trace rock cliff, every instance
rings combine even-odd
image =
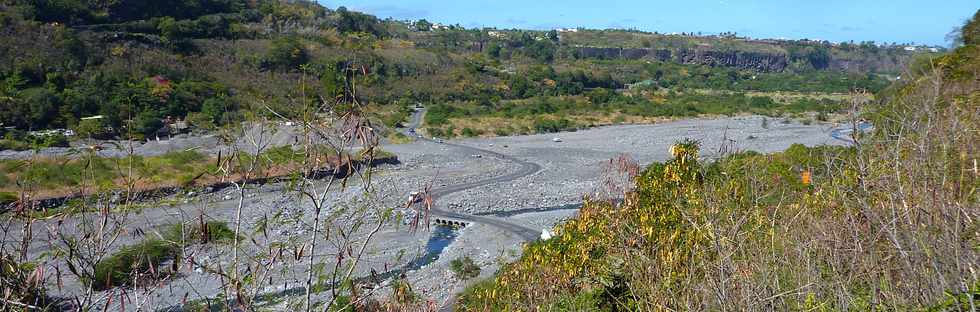
[[[783,54],[737,51],[729,51],[702,49],[680,49],[676,50],[660,49],[626,48],[579,47],[575,51],[577,57],[590,58],[615,59],[619,58],[636,60],[643,59],[659,61],[668,61],[686,64],[696,64],[712,66],[731,67],[742,69],[750,69],[765,72],[778,72],[786,68],[788,64],[788,57]]]

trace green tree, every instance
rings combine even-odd
[[[33,3],[35,10],[35,19],[46,22],[59,22],[69,24],[78,24],[92,22],[94,21],[94,15],[90,7],[83,0],[39,0]]]
[[[548,39],[555,43],[559,42],[559,35],[557,31],[556,30],[552,30],[547,33],[547,35]]]
[[[371,34],[377,37],[383,37],[387,35],[387,33],[380,21],[374,16],[365,14],[358,12],[353,12],[348,10],[344,7],[340,7],[336,10],[337,18],[337,22],[336,27],[338,31],[342,33],[357,32],[361,32]]]
[[[31,128],[36,129],[43,129],[58,125],[51,124],[56,121],[56,117],[62,101],[54,91],[44,88],[30,88],[21,93],[24,105],[27,105],[29,114],[27,117]]]
[[[604,104],[610,102],[613,97],[613,92],[607,89],[603,88],[596,88],[587,92],[586,95],[591,101],[594,104]]]
[[[961,30],[961,34],[962,40],[965,45],[980,45],[980,9],[974,15],[971,20],[964,25]]]
[[[468,127],[464,127],[461,132],[462,135],[466,137],[474,137],[478,136],[483,133],[481,132]]]
[[[83,120],[80,120],[73,130],[81,137],[90,138],[98,138],[104,136],[106,133],[106,126],[102,119],[87,119]]]
[[[53,134],[45,135],[41,141],[39,145],[42,147],[69,147],[69,142],[68,138],[64,135],[60,133]]]
[[[555,45],[550,41],[541,40],[543,41],[533,41],[529,46],[525,48],[525,52],[528,56],[533,58],[541,62],[545,63],[549,63],[554,60],[554,56],[556,49]]]
[[[420,19],[419,21],[415,22],[414,27],[415,25],[415,30],[420,31],[428,31],[431,29],[432,25],[431,23],[424,19]]]
[[[164,126],[159,112],[149,109],[147,109],[138,114],[136,118],[133,122],[133,131],[146,137],[153,137],[156,132]]]
[[[206,99],[203,104],[201,113],[210,118],[210,121],[215,124],[221,124],[225,113],[227,109],[227,102],[225,98],[220,98],[216,97]]]
[[[343,89],[343,80],[344,78],[341,73],[337,70],[335,65],[330,65],[325,68],[323,72],[320,76],[320,80],[323,85],[324,93],[327,97],[329,99],[341,94]]]
[[[298,68],[299,66],[308,62],[309,56],[307,50],[298,39],[294,37],[283,37],[277,39],[272,42],[272,46],[266,58],[266,63],[271,67],[282,69],[290,70]]]
[[[532,86],[526,77],[522,75],[518,75],[512,77],[508,82],[508,86],[510,90],[512,96],[516,98],[524,98],[531,95],[531,90]]]
[[[488,46],[486,50],[487,51],[487,55],[493,58],[499,58],[501,54],[502,49],[500,45],[499,44],[495,42],[491,42]]]
[[[168,16],[161,19],[157,25],[157,29],[162,37],[167,40],[174,40],[178,38],[180,34],[180,30],[176,20],[172,17]]]

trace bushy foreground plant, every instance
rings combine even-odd
[[[636,190],[626,193],[624,201],[587,200],[578,217],[556,227],[554,238],[527,246],[521,259],[505,267],[492,282],[478,284],[463,295],[460,301],[467,310],[552,310],[570,307],[583,310],[708,310],[741,307],[784,310],[822,308],[839,309],[902,309],[940,304],[951,308],[968,302],[975,288],[980,239],[975,235],[980,213],[976,205],[976,176],[960,175],[963,153],[929,153],[925,159],[896,160],[885,158],[887,146],[829,147],[808,148],[797,145],[782,153],[767,156],[754,153],[735,154],[708,165],[699,160],[697,145],[687,141],[672,148],[673,159],[648,166],[635,180]],[[977,147],[974,141],[958,141],[970,149]],[[975,128],[976,119],[960,119]],[[951,167],[920,165],[945,162]],[[962,180],[950,181],[942,176],[956,176]],[[906,179],[906,175],[917,176],[916,183]]]
[[[455,259],[450,262],[450,269],[453,273],[456,278],[462,280],[467,280],[479,276],[481,270],[479,266],[474,262],[472,258],[467,256],[461,257]]]

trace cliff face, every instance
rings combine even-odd
[[[874,71],[881,72],[893,72],[891,73],[901,72],[906,66],[909,59],[905,58],[889,56],[880,56],[878,57],[852,58],[848,57],[838,57],[832,58],[829,64],[830,69],[835,70],[853,72],[870,72]]]
[[[784,70],[788,64],[788,59],[786,55],[782,54],[735,51],[722,51],[702,49],[681,49],[677,50],[659,49],[625,48],[578,47],[576,52],[579,57],[586,58],[593,58],[614,59],[619,58],[636,60],[643,59],[667,62],[667,61],[685,64],[694,64],[714,66],[732,67],[742,69],[750,69],[765,72],[776,72]]]
[[[685,64],[697,64],[713,66],[735,67],[741,69],[751,69],[763,72],[771,72],[782,71],[788,64],[788,60],[786,56],[781,54],[775,54],[751,52],[729,51],[697,50],[681,50],[676,53],[674,58]]]
[[[675,49],[617,48],[593,47],[577,47],[574,51],[579,58],[622,59],[638,60],[643,59],[655,61],[727,67],[756,70],[762,72],[776,72],[783,71],[789,64],[789,59],[787,55],[779,53],[747,52],[743,51],[700,49]],[[897,56],[884,53],[854,56],[846,55],[832,54],[826,69],[830,70],[854,72],[898,72],[907,64],[908,57]]]

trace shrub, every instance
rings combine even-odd
[[[134,277],[142,277],[151,271],[151,266],[153,271],[160,272],[156,269],[163,262],[176,256],[179,250],[174,243],[158,239],[148,239],[138,244],[124,247],[96,264],[94,272],[94,279],[90,281],[95,289],[104,290],[123,285],[132,285]]]
[[[386,115],[382,117],[382,122],[386,127],[391,128],[398,128],[403,126],[403,122],[411,115],[400,112],[397,112],[392,114]]]
[[[479,276],[481,269],[468,255],[464,257],[460,257],[455,259],[450,262],[450,269],[453,273],[456,278],[462,280],[467,280]]]
[[[29,263],[21,263],[11,256],[4,253],[0,255],[0,290],[3,294],[3,301],[2,305],[5,311],[28,311],[33,310],[10,305],[8,304],[12,302],[27,304],[37,307],[43,307],[42,311],[47,311],[48,305],[53,302],[47,295],[44,287],[43,280],[34,280],[35,266]]]
[[[90,282],[95,289],[104,290],[118,286],[133,285],[134,279],[156,279],[173,272],[166,272],[160,265],[164,262],[180,257],[183,242],[194,243],[207,243],[228,241],[234,239],[234,233],[225,222],[207,222],[202,226],[198,224],[189,227],[179,224],[171,226],[161,233],[162,238],[148,238],[137,244],[123,247],[118,251],[98,262],[93,273],[94,277]],[[157,275],[150,276],[150,272]]]
[[[564,131],[569,130],[573,128],[572,122],[564,118],[554,119],[547,119],[539,118],[534,121],[533,126],[536,132],[543,133],[548,133]]]
[[[448,123],[448,119],[455,114],[458,114],[457,110],[452,106],[441,104],[431,105],[429,109],[425,112],[424,120],[427,125],[433,126],[437,126],[444,125]]]
[[[410,284],[404,279],[400,278],[392,282],[392,302],[400,304],[406,304],[413,303],[419,301],[422,297],[418,294],[414,292]]]
[[[829,120],[829,117],[827,113],[822,111],[816,115],[816,118],[818,121],[825,122]]]
[[[388,140],[393,144],[401,144],[410,143],[414,140],[412,138],[400,132],[392,131],[387,137]]]
[[[181,233],[185,241],[196,243],[227,242],[233,240],[235,236],[234,231],[228,226],[227,222],[219,221],[209,221],[202,227],[199,223],[189,227],[182,227],[179,225],[175,225],[170,228],[170,232],[165,235],[169,240],[177,241],[181,241]]]
[[[266,57],[265,61],[268,67],[286,70],[295,70],[301,65],[306,63],[309,58],[308,52],[301,42],[296,37],[281,37],[273,41],[272,46]]]
[[[84,120],[80,120],[76,126],[75,125],[74,130],[80,137],[89,138],[105,138],[108,134],[106,126],[101,119],[86,119]]]
[[[22,141],[4,139],[0,139],[0,150],[10,150],[19,151],[28,150],[31,148],[29,144]]]
[[[19,200],[19,196],[15,193],[9,192],[0,192],[0,207],[15,202]]]
[[[209,115],[201,112],[191,112],[186,116],[185,121],[194,127],[202,129],[211,130],[216,128],[215,120],[214,116]]]
[[[35,135],[30,135],[22,137],[19,139],[4,139],[0,140],[0,150],[6,149],[17,150],[27,150],[33,148],[62,147],[69,147],[69,140],[65,135],[58,133],[51,133],[53,134]]]
[[[462,129],[461,134],[465,137],[475,137],[480,135],[484,132],[477,130],[475,130],[471,128],[467,127],[466,127]]]
[[[431,128],[431,127],[426,129],[426,132],[432,137],[444,137],[445,133],[443,129],[439,128]]]

